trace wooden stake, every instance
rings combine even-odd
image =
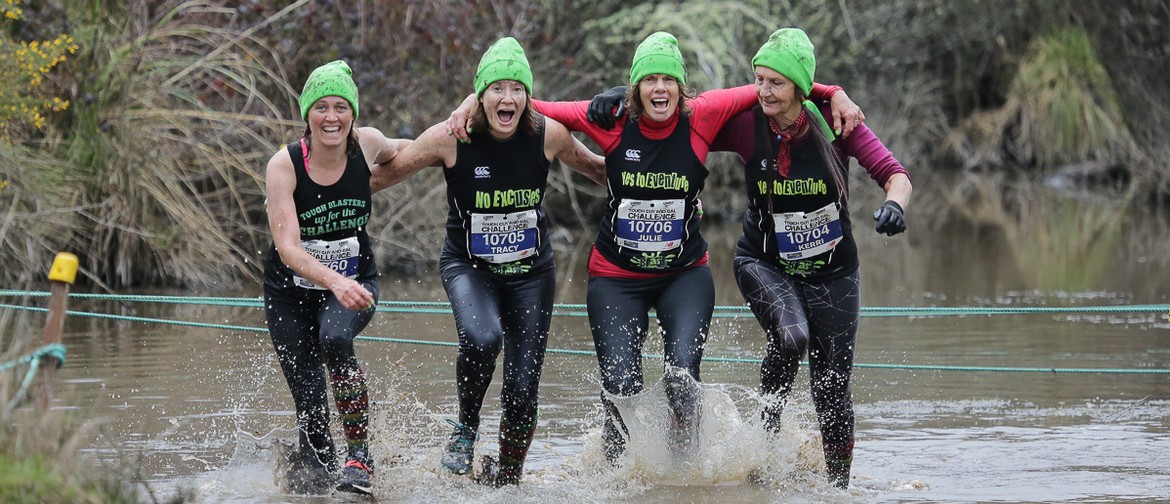
[[[66,315],[67,300],[71,287],[74,282],[79,262],[77,256],[71,253],[61,252],[56,256],[48,277],[51,283],[47,318],[42,341],[44,345],[60,343],[63,326]],[[36,411],[41,414],[48,410],[52,393],[52,383],[57,367],[61,364],[55,357],[45,356],[40,363],[35,395]]]

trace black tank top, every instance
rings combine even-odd
[[[513,276],[539,271],[553,264],[552,250],[548,238],[546,214],[542,204],[546,192],[550,163],[544,152],[544,131],[543,116],[539,116],[541,121],[537,135],[528,135],[519,131],[507,140],[497,140],[486,131],[473,133],[471,143],[458,143],[455,166],[444,169],[449,207],[444,253],[467,259],[500,275]]]
[[[781,177],[776,168],[776,153],[779,147],[779,139],[770,129],[760,107],[756,106],[753,112],[755,116],[754,151],[751,159],[745,162],[745,178],[749,204],[743,220],[743,233],[737,246],[738,251],[780,265],[789,274],[820,281],[834,279],[854,272],[859,263],[846,201],[839,198],[830,170],[811,137],[806,137],[807,141],[795,141],[791,151],[791,166],[787,177]],[[780,231],[776,226],[777,221],[781,222]]]
[[[705,256],[707,244],[700,234],[699,221],[695,217],[696,203],[709,173],[691,147],[689,119],[684,115],[679,118],[673,132],[664,140],[651,140],[643,136],[636,122],[627,121],[618,144],[606,157],[607,175],[609,189],[608,204],[600,224],[595,246],[608,261],[624,269],[637,272],[666,273],[690,266]]]
[[[344,172],[338,181],[328,186],[318,184],[308,175],[300,141],[287,146],[297,180],[293,195],[298,218],[302,246],[328,266],[359,281],[372,280],[379,275],[369,242],[366,226],[370,218],[371,194],[369,183],[371,173],[360,147],[349,155]],[[265,267],[265,283],[267,287],[293,292],[317,290],[298,282],[295,273],[282,262],[273,243]]]

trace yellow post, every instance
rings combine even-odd
[[[62,329],[66,314],[67,299],[71,286],[75,280],[79,261],[76,255],[66,252],[60,252],[55,258],[48,276],[51,283],[48,310],[48,314],[43,337],[43,344],[47,345],[60,342]],[[39,366],[39,374],[36,386],[36,409],[39,414],[47,411],[51,400],[51,384],[56,370],[60,363],[55,357],[45,356]]]

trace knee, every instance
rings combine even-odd
[[[769,352],[778,352],[784,355],[789,355],[802,356],[807,349],[809,341],[808,335],[803,331],[790,327],[785,326],[776,321],[771,326],[768,331],[768,341],[767,343]]]
[[[460,339],[459,348],[461,356],[477,361],[489,360],[494,361],[500,352],[503,338],[502,329],[494,328],[489,330],[475,331],[465,331]]]
[[[353,336],[346,331],[336,330],[332,331],[322,331],[320,338],[321,346],[326,356],[333,358],[348,355],[353,353]]]

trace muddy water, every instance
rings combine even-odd
[[[817,470],[816,430],[807,393],[807,373],[802,373],[783,434],[769,439],[753,424],[758,367],[746,362],[709,362],[703,366],[704,398],[722,410],[708,415],[706,459],[661,471],[671,460],[648,457],[629,467],[609,470],[599,452],[596,362],[591,356],[551,353],[546,360],[539,427],[521,487],[493,491],[438,472],[438,456],[448,430],[442,420],[455,414],[454,347],[419,343],[456,341],[450,314],[380,312],[364,335],[420,342],[360,341],[357,351],[372,382],[378,502],[1167,502],[1170,492],[1170,374],[1007,372],[1009,368],[1170,369],[1170,324],[1165,313],[1058,313],[916,317],[863,317],[856,362],[894,367],[859,367],[855,373],[857,441],[851,488],[846,492],[828,488]],[[101,459],[139,467],[145,484],[163,496],[185,488],[200,502],[353,502],[349,497],[299,497],[282,494],[273,480],[281,440],[291,439],[292,405],[265,333],[242,328],[264,326],[260,308],[71,300],[71,309],[233,326],[229,329],[72,317],[67,327],[68,364],[61,370],[55,408],[85,412],[100,435],[85,451]],[[889,238],[858,231],[863,258],[863,306],[1028,306],[1071,307],[1170,303],[1164,222],[1154,219],[1126,225],[1107,247],[1108,261],[1098,261],[1073,245],[1036,247],[1019,241],[1047,231],[999,232],[975,225],[921,226],[905,237]],[[752,318],[718,318],[706,353],[709,357],[758,359],[764,346],[759,328]],[[706,225],[720,305],[741,304],[729,268],[735,225]],[[445,301],[437,275],[409,278],[383,277],[384,300]],[[555,318],[549,348],[588,351],[592,343],[584,317]],[[583,303],[585,286],[584,263],[562,260],[559,303]],[[495,453],[494,429],[499,413],[497,383],[483,409],[485,433],[476,453]],[[223,296],[223,292],[184,292],[170,294]],[[584,257],[577,251],[561,251],[559,257]],[[259,289],[225,295],[259,296]]]

